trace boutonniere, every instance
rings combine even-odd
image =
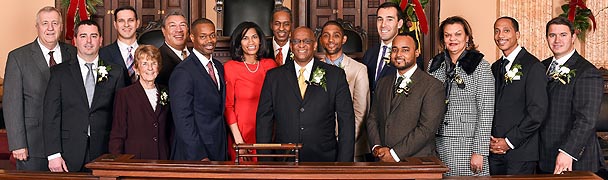
[[[460,75],[456,74],[456,77],[455,75],[454,79],[456,83],[458,88],[463,89],[465,88],[465,84],[464,81]]]
[[[387,52],[384,57],[382,57],[383,62],[384,60],[384,65],[386,66],[390,66],[390,58],[391,50],[389,49],[388,48]]]
[[[307,84],[311,85],[320,86],[324,88],[326,91],[326,84],[325,69],[318,67],[312,72],[312,73],[310,81],[306,81]]]
[[[511,83],[515,80],[520,80],[522,75],[523,75],[523,72],[519,71],[522,69],[521,64],[513,64],[510,69],[510,70],[505,73],[507,74],[504,74],[505,80],[505,82],[510,83]]]
[[[97,73],[98,77],[97,82],[101,82],[107,80],[108,78],[109,71],[112,69],[110,65],[106,65],[102,62],[104,61],[99,60],[98,62]]]
[[[289,54],[289,58],[292,60],[294,60],[294,55],[291,51]]]
[[[572,70],[569,68],[563,65],[559,65],[556,71],[551,72],[549,76],[554,80],[558,80],[559,81],[563,84],[568,84],[573,77],[575,77],[575,71],[577,70]]]
[[[397,90],[394,92],[398,95],[399,94],[405,94],[407,96],[409,95],[411,88],[411,83],[414,82],[410,79],[408,78],[401,81],[401,82],[398,86]]]
[[[165,104],[166,106],[169,102],[169,98],[167,90],[163,88],[163,90],[162,88],[159,94],[160,98],[159,99],[159,103],[164,106]]]

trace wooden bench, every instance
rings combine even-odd
[[[474,176],[476,177],[468,176],[458,176],[446,177],[443,179],[460,179],[491,180],[544,180],[542,179],[551,180],[601,180],[602,178],[591,172],[585,171],[576,171],[572,172],[566,172],[560,175],[547,174],[527,175],[506,175],[484,176]]]
[[[6,170],[0,169],[0,179],[7,180],[22,180],[26,179],[39,180],[63,179],[64,180],[74,179],[79,180],[98,180],[99,178],[94,176],[90,173],[63,173],[41,172],[24,171],[14,170]]]

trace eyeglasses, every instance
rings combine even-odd
[[[290,42],[295,45],[297,45],[303,42],[306,45],[312,45],[314,41],[315,40],[310,39],[306,39],[302,40],[298,39],[291,39]]]

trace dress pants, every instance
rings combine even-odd
[[[490,175],[520,175],[535,174],[537,164],[537,161],[515,161],[509,160],[506,154],[496,154],[490,153],[489,157]]]

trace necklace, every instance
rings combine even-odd
[[[257,65],[256,69],[252,71],[248,66],[246,62],[244,60],[243,62],[245,66],[249,72],[254,73],[258,71],[260,63],[258,63],[260,62],[256,63]]]

